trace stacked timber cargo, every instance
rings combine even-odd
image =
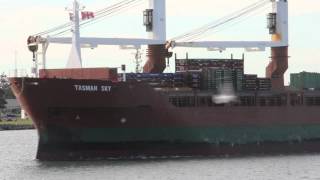
[[[231,88],[235,89],[233,85],[233,82],[235,82],[235,80],[233,76],[233,69],[225,68],[220,68],[216,70],[216,78],[214,80],[216,85],[215,90],[226,90],[226,87],[230,92],[230,90],[233,91],[229,88]]]
[[[295,89],[303,90],[312,89],[320,89],[320,73],[300,72],[302,73],[299,73],[291,74],[290,79],[290,86]]]
[[[126,76],[126,80],[129,82],[146,82],[153,87],[158,88],[174,88],[187,87],[195,89],[200,89],[201,75],[201,71],[186,71],[188,72],[170,73],[161,73],[157,74],[145,73],[127,73]],[[119,78],[122,78],[120,74]]]
[[[257,79],[258,79],[257,75],[252,75],[246,74],[245,76],[244,74],[243,89],[246,91],[254,91],[258,90],[257,83]]]
[[[257,81],[257,86],[259,91],[270,91],[272,87],[271,80],[270,78],[258,78]]]
[[[216,67],[214,68],[206,68],[202,70],[202,89],[207,90],[211,90],[216,91],[222,88],[226,88],[226,85],[234,91],[240,91],[242,90],[243,72],[243,68],[236,68],[220,67]]]
[[[270,78],[258,78],[257,75],[252,75],[246,74],[245,76],[244,74],[243,89],[243,90],[248,91],[270,91],[272,87],[271,80]]]
[[[218,68],[214,68],[210,67],[212,68],[206,68],[202,70],[202,75],[201,88],[205,90],[216,90],[217,88],[217,83],[216,79],[217,75],[216,74],[218,70]]]
[[[227,91],[231,92],[236,91],[271,91],[271,80],[267,78],[258,78],[257,75],[244,75],[244,59],[190,59],[186,59],[176,59],[176,73],[162,73],[160,74],[144,73],[139,74],[133,73],[126,74],[127,80],[128,81],[146,82],[153,87],[160,88],[169,88],[186,87],[191,88],[195,90],[200,90],[217,92],[222,91]]]
[[[176,72],[181,72],[197,70],[201,70],[207,68],[216,68],[235,69],[243,69],[244,67],[244,59],[233,59],[233,57],[230,59],[189,59],[187,55],[186,59],[175,59],[176,68]]]
[[[176,73],[173,78],[173,87],[181,87],[185,86],[185,78],[183,74]]]
[[[200,83],[199,88],[203,90],[216,91],[220,89],[228,87],[235,91],[241,91],[242,89],[243,79],[244,59],[233,59],[233,57],[230,59],[189,59],[187,55],[186,59],[176,59],[176,72],[181,73],[185,73],[189,74],[191,72],[201,72],[201,78],[197,75],[200,81],[193,79],[193,88],[197,87],[194,82]]]
[[[163,88],[170,87],[183,87],[185,83],[185,78],[182,74],[168,73],[161,73],[157,74],[147,73],[127,73],[126,76],[126,80],[129,82],[146,82],[153,87]]]
[[[236,82],[234,82],[234,86],[237,88],[234,88],[238,91],[242,91],[243,89],[244,72],[244,68],[242,67],[243,68],[239,68],[235,69],[234,74],[235,77],[234,77],[236,80]]]
[[[185,73],[181,73],[186,77],[185,80],[185,81],[188,87],[190,87],[194,89],[200,89],[201,83],[201,77],[202,71],[196,70],[194,71],[186,71]]]
[[[170,86],[172,82],[172,74],[156,74],[136,73],[130,73],[126,74],[126,80],[129,82],[136,82],[134,81],[141,82],[146,82],[153,86],[158,87],[166,86]]]

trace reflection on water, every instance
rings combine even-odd
[[[1,179],[43,179],[47,180],[66,179],[164,179],[188,179],[192,180],[196,179],[243,180],[252,179],[257,180],[262,179],[293,180],[304,179],[309,180],[320,179],[320,155],[284,156],[258,157],[226,158],[200,158],[178,159],[144,160],[94,161],[72,162],[41,162],[34,159],[36,153],[37,139],[36,131],[9,131],[7,132],[0,132],[0,175]]]

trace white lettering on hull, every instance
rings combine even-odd
[[[99,86],[95,85],[74,85],[74,87],[76,91],[85,92],[111,92],[112,88],[112,86],[100,86],[100,89]]]
[[[104,92],[111,92],[111,88],[113,87],[110,86],[101,86],[101,91]]]

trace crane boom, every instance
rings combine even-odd
[[[149,32],[149,39],[117,38],[81,37],[79,29],[79,5],[77,0],[74,0],[73,17],[71,22],[73,37],[50,37],[32,36],[28,38],[28,45],[30,50],[35,54],[39,44],[42,44],[43,65],[45,68],[46,55],[46,51],[50,43],[65,44],[72,44],[72,49],[69,60],[73,63],[68,63],[69,68],[82,66],[81,59],[81,47],[89,47],[93,48],[102,45],[118,45],[122,47],[129,46],[133,46],[137,48],[143,45],[148,45],[147,54],[148,60],[144,68],[144,72],[162,72],[165,68],[165,58],[170,57],[169,48],[181,47],[206,48],[209,50],[217,50],[222,51],[228,48],[243,48],[248,51],[263,51],[269,46],[274,53],[273,62],[269,67],[269,76],[278,76],[280,77],[285,68],[286,63],[283,63],[281,71],[277,71],[280,66],[280,63],[275,63],[280,61],[287,62],[277,57],[288,55],[283,51],[287,52],[288,42],[288,0],[262,0],[247,7],[235,14],[216,24],[210,24],[194,31],[190,34],[188,33],[182,36],[183,37],[187,36],[186,41],[182,41],[182,39],[173,39],[166,43],[166,15],[165,4],[166,0],[149,0],[149,8],[144,13],[144,24],[147,28],[147,32]],[[258,8],[262,7],[271,2],[273,6],[273,11],[268,16],[268,24],[269,32],[271,35],[270,41],[192,41],[192,39],[196,39],[198,35],[227,22],[229,22]],[[124,2],[126,3],[132,2],[128,0]],[[60,27],[66,27],[64,25]]]
[[[218,51],[224,50],[228,48],[243,48],[247,50],[248,51],[263,51],[268,47],[278,47],[287,46],[287,44],[283,42],[265,41],[207,41],[187,42],[176,42],[172,41],[167,44],[167,47],[172,47],[170,48],[179,47],[183,47],[204,48],[208,48],[208,50],[220,50]]]
[[[89,45],[92,47],[96,47],[99,45],[120,45],[118,46],[127,45],[139,46],[144,45],[152,45],[165,44],[166,42],[162,40],[146,39],[126,38],[102,38],[86,37],[82,37],[79,39],[79,43],[83,45]],[[65,37],[57,38],[53,37],[49,37],[45,40],[49,43],[66,44],[71,44],[72,42],[72,38],[63,38]]]
[[[277,47],[286,47],[289,45],[288,41],[288,4],[287,0],[270,0],[273,4],[273,12],[268,15],[268,25],[269,31],[271,35],[271,41],[188,41],[184,42],[173,40],[167,43],[166,48],[184,47],[203,48],[207,48],[210,50],[217,50],[221,51],[230,48],[243,48],[249,51],[264,51],[268,47],[274,48]],[[197,35],[197,32],[192,32]]]

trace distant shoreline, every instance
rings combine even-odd
[[[0,125],[0,131],[4,131],[15,130],[26,130],[35,129],[33,125]]]
[[[34,124],[33,126],[32,120],[28,119],[24,120],[17,119],[19,120],[12,121],[8,121],[4,122],[5,121],[0,122],[0,131],[15,130],[24,130],[35,129]]]

